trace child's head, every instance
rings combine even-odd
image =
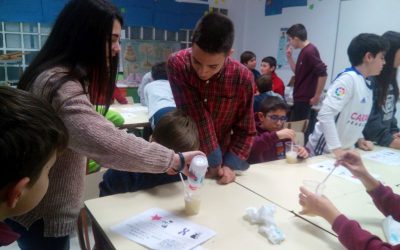
[[[272,87],[273,83],[272,80],[271,75],[267,74],[269,75],[261,75],[256,81],[257,88],[259,92],[260,93],[264,93],[270,91],[272,91]]]
[[[207,80],[220,71],[224,63],[227,56],[231,55],[232,51],[231,49],[233,44],[234,36],[234,27],[232,21],[227,17],[221,14],[215,13],[209,13],[201,18],[197,24],[193,33],[192,40],[192,53],[191,60],[192,66],[201,80]]]
[[[189,116],[185,115],[182,111],[178,110],[174,110],[165,114],[159,121],[156,125],[153,132],[152,140],[173,150],[176,152],[182,152],[196,150],[199,148],[199,143],[198,132],[196,124]]]
[[[393,31],[388,31],[383,34],[382,37],[387,40],[389,44],[389,48],[385,55],[385,64],[381,72],[377,77],[378,87],[382,90],[377,93],[379,93],[378,100],[378,104],[381,106],[385,104],[387,97],[387,91],[390,84],[393,86],[395,95],[395,102],[397,102],[399,94],[399,90],[397,82],[397,69],[400,65],[400,33]]]
[[[261,73],[262,75],[267,74],[271,74],[275,71],[277,62],[275,58],[271,56],[269,56],[264,58],[263,57],[261,64]]]
[[[302,24],[293,24],[286,32],[286,33],[288,36],[289,44],[295,48],[300,48],[301,43],[307,40],[307,32],[305,26]]]
[[[400,65],[400,34],[399,32],[391,31],[387,31],[381,36],[388,42],[389,46],[389,47],[386,53],[385,58],[386,63],[384,67],[385,68],[390,68],[397,69]]]
[[[255,69],[257,63],[256,60],[256,55],[251,51],[244,51],[240,56],[240,62],[251,70],[254,69]]]
[[[153,80],[168,80],[168,78],[166,62],[161,62],[154,64],[151,69],[151,75]]]
[[[9,87],[0,86],[0,160],[1,164],[0,185],[0,216],[1,220],[7,217],[19,215],[27,212],[36,206],[46,193],[48,186],[48,175],[50,170],[56,159],[56,155],[66,148],[68,141],[68,133],[62,121],[49,104],[35,97],[31,94],[27,92]]]
[[[377,34],[362,33],[352,39],[348,48],[347,52],[350,62],[352,66],[357,66],[364,65],[367,71],[368,76],[378,75],[380,73],[385,62],[384,55],[385,57],[385,52],[388,48],[388,44],[386,40],[380,36],[376,35]]]
[[[262,128],[269,131],[277,131],[282,129],[284,123],[287,119],[287,113],[289,109],[288,105],[280,97],[274,96],[264,98],[261,104],[260,110],[257,114]]]

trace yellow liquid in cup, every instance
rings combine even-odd
[[[188,198],[190,197],[185,197],[185,213],[188,215],[194,215],[198,214],[200,209],[201,199],[198,197],[194,197]]]
[[[288,151],[287,153],[286,151],[286,161],[287,163],[292,164],[297,163],[297,152],[292,151]]]

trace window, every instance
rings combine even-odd
[[[47,25],[42,25],[39,23],[26,23],[4,22],[0,22],[0,55],[15,53],[21,53],[20,55],[16,55],[10,58],[0,58],[0,84],[5,84],[15,85],[18,81],[21,74],[26,68],[43,45],[47,38],[50,31],[51,27]]]
[[[0,22],[0,55],[16,52],[22,53],[23,54],[15,59],[4,60],[4,59],[0,57],[0,84],[5,84],[16,85],[21,74],[33,60],[47,39],[51,30],[51,26],[39,23],[32,23]],[[128,27],[124,27],[127,39],[138,40],[146,40],[177,41],[181,43],[181,49],[191,47],[191,40],[192,30],[187,30],[187,29],[176,32],[150,27],[133,26]]]

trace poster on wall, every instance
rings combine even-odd
[[[166,61],[171,53],[180,50],[180,46],[179,42],[159,41],[140,41],[125,39],[121,40],[121,63],[123,71],[124,79],[117,82],[119,85],[123,84],[127,86],[136,87],[139,85],[144,74],[150,71],[152,66],[156,63]]]
[[[288,62],[286,56],[286,49],[288,42],[288,38],[286,32],[289,29],[287,28],[281,28],[280,31],[278,46],[277,61],[277,67],[278,69],[285,68],[289,68]]]
[[[277,56],[277,68],[280,69],[284,69],[291,70],[287,60],[286,54],[286,50],[288,45],[288,37],[286,33],[288,29],[287,27],[283,28],[280,28]],[[300,49],[296,49],[292,48],[292,56],[295,62],[297,61],[297,58],[300,52]]]

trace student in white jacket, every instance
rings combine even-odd
[[[372,150],[373,146],[372,142],[365,140],[362,133],[372,108],[372,92],[370,83],[366,78],[370,76],[378,75],[381,71],[385,62],[384,56],[388,46],[386,40],[377,35],[364,33],[354,37],[349,46],[347,51],[352,67],[346,69],[338,75],[330,87],[318,115],[314,131],[310,136],[306,147],[310,150],[312,155],[318,155],[333,152],[338,159],[343,153],[343,150],[351,148],[356,144],[360,148],[364,150]]]

